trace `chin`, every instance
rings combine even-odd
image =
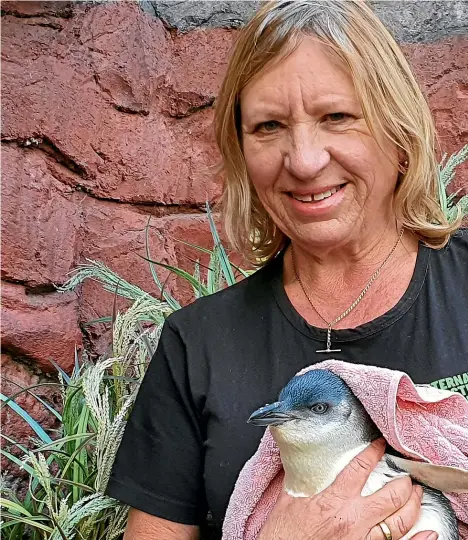
[[[345,243],[350,239],[355,228],[352,224],[341,223],[336,219],[327,221],[305,224],[301,224],[294,228],[292,234],[287,234],[291,240],[309,246],[329,248],[338,246]]]
[[[279,446],[285,445],[299,447],[306,445],[315,444],[319,440],[313,435],[317,433],[317,427],[314,422],[300,421],[289,421],[277,426],[270,426],[270,430],[273,438]]]

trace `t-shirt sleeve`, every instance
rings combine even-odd
[[[164,325],[156,353],[150,363],[129,418],[106,491],[108,495],[144,512],[175,522],[192,525],[201,525],[206,515],[206,505],[203,477],[203,440],[197,412],[191,395],[186,360],[185,346],[177,330],[172,327],[169,318]]]

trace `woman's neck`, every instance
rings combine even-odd
[[[371,277],[380,267],[396,245],[394,252],[380,271],[378,277],[354,312],[340,322],[335,328],[351,328],[373,319],[387,311],[398,302],[408,287],[415,267],[418,249],[417,237],[406,231],[398,243],[400,231],[395,227],[383,234],[375,235],[360,242],[351,242],[336,249],[318,249],[294,243],[287,250],[284,260],[283,282],[289,298],[297,310],[310,324],[323,327],[327,325],[310,305],[296,277],[296,272],[318,311],[328,321],[332,321],[349,307],[368,283]],[[295,266],[292,258],[294,252]]]
[[[321,281],[321,274],[329,276],[331,272],[336,275],[349,275],[356,272],[360,274],[367,269],[377,267],[383,262],[400,238],[401,227],[394,222],[380,228],[376,227],[374,231],[365,231],[355,235],[351,234],[340,242],[325,246],[293,241],[288,251],[290,257],[293,248],[297,265],[303,279]],[[407,231],[397,247],[399,254],[404,253],[409,244],[414,244],[414,237]]]

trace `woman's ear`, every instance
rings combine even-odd
[[[462,493],[468,493],[468,470],[447,466],[442,466],[426,463],[414,461],[391,455],[390,459],[398,468],[408,473],[411,477],[428,486],[443,492]]]
[[[400,171],[406,171],[408,167],[409,163],[408,157],[406,153],[402,149],[398,149],[398,159],[399,167]]]

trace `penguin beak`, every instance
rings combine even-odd
[[[294,418],[290,411],[288,411],[283,401],[280,401],[260,408],[253,413],[249,418],[247,422],[259,427],[274,426],[278,426]]]

